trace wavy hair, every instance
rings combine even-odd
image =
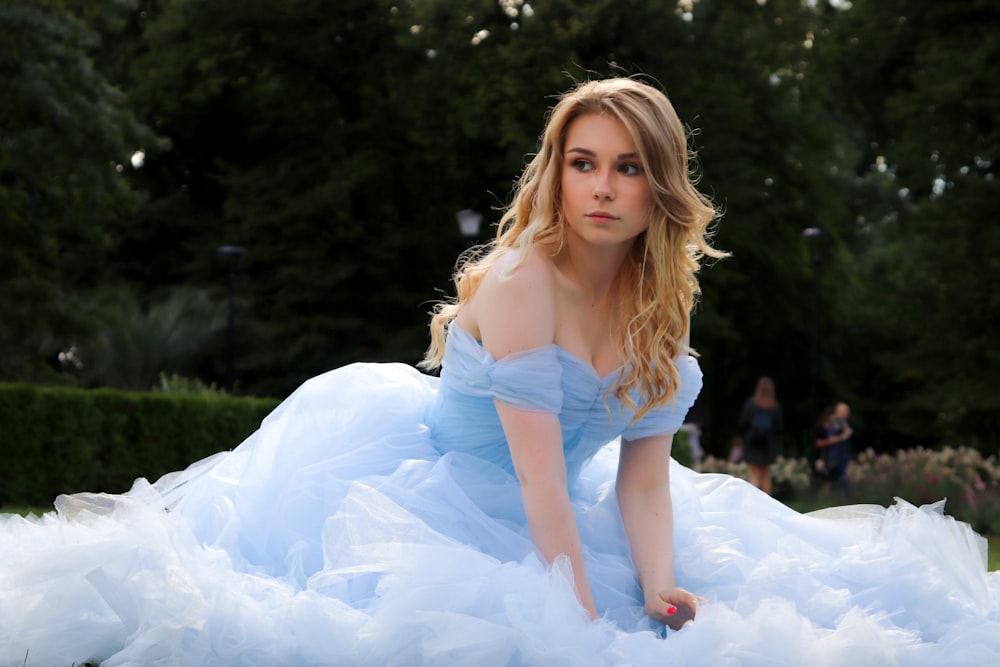
[[[520,255],[514,269],[525,261],[533,244],[550,244],[558,253],[565,244],[567,226],[560,211],[562,174],[566,136],[573,121],[587,114],[603,115],[621,121],[637,148],[639,159],[650,184],[654,202],[648,229],[638,236],[622,268],[617,287],[620,305],[617,320],[612,325],[613,341],[625,366],[614,391],[618,400],[635,411],[636,422],[651,409],[672,401],[680,380],[675,358],[693,352],[686,342],[691,312],[700,290],[696,275],[702,258],[726,256],[709,244],[710,228],[718,213],[708,199],[696,189],[695,155],[688,147],[686,130],[663,92],[637,79],[624,77],[582,82],[563,94],[549,113],[538,153],[532,158],[516,184],[511,203],[502,216],[490,252],[462,256],[454,274],[457,295],[454,300],[436,305],[430,324],[431,343],[420,366],[429,369],[437,368],[443,360],[446,329],[501,254],[514,250]]]

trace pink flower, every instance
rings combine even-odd
[[[974,511],[977,507],[976,497],[971,485],[968,485],[964,490],[964,498],[968,507]]]
[[[986,486],[979,474],[976,474],[973,479],[973,485],[977,491],[984,491],[986,488]]]

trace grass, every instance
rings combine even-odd
[[[0,513],[17,514],[22,516],[26,516],[29,514],[34,514],[40,516],[46,512],[53,510],[52,506],[46,509],[44,508],[21,506],[5,506],[0,508]]]
[[[991,573],[1000,569],[1000,537],[988,537],[988,569]],[[10,506],[6,507],[0,507],[0,513],[15,513],[24,516],[31,514],[41,515],[46,512],[52,510],[52,508],[27,507],[23,506]],[[806,511],[816,508],[795,508],[799,511]]]

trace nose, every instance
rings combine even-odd
[[[610,200],[614,199],[614,191],[611,179],[611,173],[606,171],[602,171],[596,175],[593,191],[593,195],[596,200]]]

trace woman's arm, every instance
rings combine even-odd
[[[569,497],[560,423],[555,415],[516,409],[500,401],[495,401],[509,446],[515,470],[520,483],[526,516],[533,542],[544,559],[551,564],[560,555],[566,555],[571,563],[577,596],[591,619],[597,619],[597,613],[586,574],[578,528]]]
[[[583,560],[581,541],[569,497],[561,425],[556,415],[515,408],[496,399],[496,406],[521,488],[525,511],[532,539],[541,556],[550,563],[561,555],[567,556],[572,566],[575,587],[579,600],[591,618],[597,617]],[[497,360],[518,352],[537,348],[554,342],[556,325],[554,283],[551,267],[542,255],[535,252],[511,274],[513,256],[501,259],[489,272],[459,318],[462,326],[477,333],[485,349]]]
[[[631,547],[633,560],[644,596],[646,613],[652,618],[674,629],[678,628],[695,616],[696,598],[690,592],[676,586],[673,544],[673,517],[669,473],[672,435],[663,435],[622,442],[617,481],[617,497],[624,525]]]

